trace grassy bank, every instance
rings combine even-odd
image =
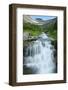
[[[50,37],[56,40],[57,38],[57,23],[48,25],[49,26],[43,25],[36,25],[28,23],[24,23],[23,26],[23,31],[25,32],[29,32],[30,34],[30,36],[38,36],[43,32],[47,33],[49,37]]]

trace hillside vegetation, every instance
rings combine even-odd
[[[49,23],[49,20],[47,24],[43,23],[45,24],[41,25],[34,24],[27,22],[26,24],[24,21],[23,26],[23,31],[25,32],[29,32],[30,34],[30,36],[38,36],[43,32],[47,33],[48,36],[56,40],[57,38],[57,19],[56,17],[55,21],[54,23],[52,19],[52,22],[51,19]]]

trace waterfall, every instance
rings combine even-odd
[[[24,52],[22,53],[24,53],[23,62],[23,70],[24,74],[42,74],[51,73],[55,73],[56,71],[55,72],[56,68],[56,64],[55,61],[56,63],[55,59],[56,60],[54,56],[54,52],[56,51],[54,47],[51,43],[51,41],[49,37],[44,33],[42,33],[38,38],[36,41],[32,41],[28,46],[24,48]]]

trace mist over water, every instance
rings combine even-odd
[[[23,56],[24,54],[23,61],[23,74],[41,74],[52,73],[56,73],[56,67],[57,69],[56,63],[56,59],[54,55],[54,54],[56,51],[54,47],[51,43],[51,41],[49,37],[44,33],[42,33],[38,38],[36,41],[32,41],[28,46],[23,48],[23,54],[24,52]]]

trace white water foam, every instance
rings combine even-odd
[[[42,33],[36,41],[32,41],[34,42],[30,44],[25,50],[24,62],[24,66],[28,67],[26,68],[31,68],[34,72],[34,74],[41,74],[50,73],[54,73],[56,68],[56,66],[54,54],[55,50],[53,44],[52,46],[51,41],[48,36],[44,33]]]

